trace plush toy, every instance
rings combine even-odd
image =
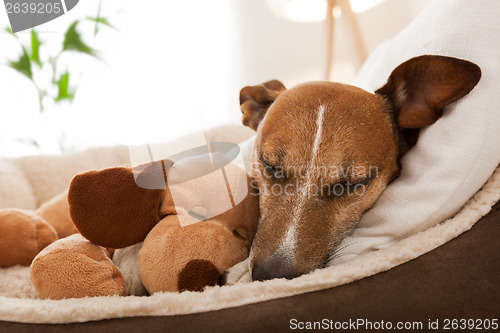
[[[14,209],[4,209],[0,210],[0,266],[7,266],[20,265],[29,266],[36,255],[44,248],[59,238],[63,238],[78,232],[71,220],[67,199],[67,192],[64,192],[45,203],[38,209],[34,212]]]
[[[120,167],[82,173],[73,178],[69,190],[41,206],[37,211],[0,210],[0,266],[31,265],[31,281],[42,298],[54,299],[131,294],[139,295],[161,291],[198,291],[209,285],[218,284],[224,271],[247,257],[259,218],[258,197],[245,172],[233,164],[228,164],[223,167],[225,196],[221,194],[221,188],[214,177],[207,176],[199,177],[193,182],[182,179],[176,183],[171,182],[170,176],[173,172],[178,179],[192,173],[184,164],[179,166],[168,160],[163,160],[142,165],[134,168]],[[220,213],[220,201],[228,200],[228,193],[232,206]],[[214,206],[219,210],[211,211]]]

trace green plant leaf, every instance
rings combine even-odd
[[[111,25],[107,19],[103,17],[91,17],[87,16],[86,19],[91,21],[96,22],[96,23],[105,25],[111,28],[115,28],[115,27]]]
[[[7,27],[4,28],[4,30],[16,38],[18,38],[18,36],[14,33],[13,32],[11,28],[7,26]]]
[[[58,91],[58,95],[54,100],[55,102],[59,102],[63,100],[68,100],[72,101],[74,98],[75,93],[74,89],[71,89],[69,84],[70,78],[70,74],[67,70],[65,73],[63,73],[57,81]]]
[[[78,32],[76,28],[79,22],[80,21],[75,21],[70,25],[65,34],[63,45],[63,51],[67,51],[71,50],[87,54],[92,56],[97,57],[96,52],[93,48],[84,43],[79,32]]]
[[[32,79],[32,70],[31,65],[30,58],[26,50],[22,45],[22,53],[17,61],[9,61],[7,65],[24,75],[31,79]]]
[[[31,55],[30,59],[34,62],[40,67],[44,66],[40,60],[39,54],[39,50],[41,43],[41,42],[35,29],[31,29]]]
[[[116,30],[114,26],[112,26],[106,18],[101,17],[102,0],[101,2],[100,0],[96,16],[94,17],[87,16],[86,19],[91,21],[95,22],[94,36],[95,34],[96,36],[99,31],[99,25],[102,24]]]
[[[90,21],[92,21],[96,23],[95,26],[94,35],[98,35],[97,34],[99,30],[99,26],[100,24],[104,25],[108,27],[116,30],[116,28],[112,25],[109,22],[106,18],[102,17],[91,17],[87,16],[86,19]]]
[[[38,149],[40,149],[40,145],[38,141],[36,139],[32,138],[19,138],[14,141],[16,141],[25,144],[30,145]]]

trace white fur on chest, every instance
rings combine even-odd
[[[143,243],[142,242],[122,249],[117,249],[114,253],[112,261],[120,270],[125,280],[128,295],[141,296],[148,295],[147,291],[143,285],[141,280],[138,259],[138,253],[141,248]]]

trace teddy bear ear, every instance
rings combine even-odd
[[[80,233],[94,244],[109,248],[123,248],[141,242],[162,217],[159,209],[170,192],[166,189],[166,175],[173,162],[169,160],[164,160],[144,164],[134,168],[126,167],[118,167],[95,171],[85,172],[74,177],[70,185],[68,196],[71,217],[76,227]]]

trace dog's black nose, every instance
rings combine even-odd
[[[273,278],[273,277],[269,271],[269,270],[260,265],[256,263],[255,263],[252,270],[252,280],[256,281],[256,280],[260,281],[269,280]]]
[[[283,258],[281,258],[272,255],[264,260],[254,262],[252,270],[252,280],[264,281],[276,278],[284,278],[291,279],[301,275],[298,273],[284,260],[279,260]]]

